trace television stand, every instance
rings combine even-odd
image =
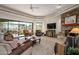
[[[47,30],[46,32],[46,36],[51,37],[56,37],[56,30],[54,29],[50,29],[52,30]]]

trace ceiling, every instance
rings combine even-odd
[[[15,10],[20,11],[24,13],[25,13],[35,16],[46,16],[52,14],[54,14],[59,11],[70,8],[71,7],[75,5],[73,4],[4,4],[3,6],[10,8]]]

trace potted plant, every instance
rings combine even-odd
[[[68,50],[68,55],[79,55],[79,49],[77,48],[69,47]]]

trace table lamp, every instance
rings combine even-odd
[[[70,32],[70,33],[79,34],[79,28],[73,28]]]
[[[73,33],[74,34],[74,38],[76,39],[77,35],[78,37],[79,32],[79,28],[74,28],[68,33]],[[73,46],[75,46],[76,42],[76,41],[77,40],[73,40]]]

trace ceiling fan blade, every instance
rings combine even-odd
[[[31,4],[30,3],[30,8],[33,12],[33,9],[38,9],[40,7],[35,7]]]

